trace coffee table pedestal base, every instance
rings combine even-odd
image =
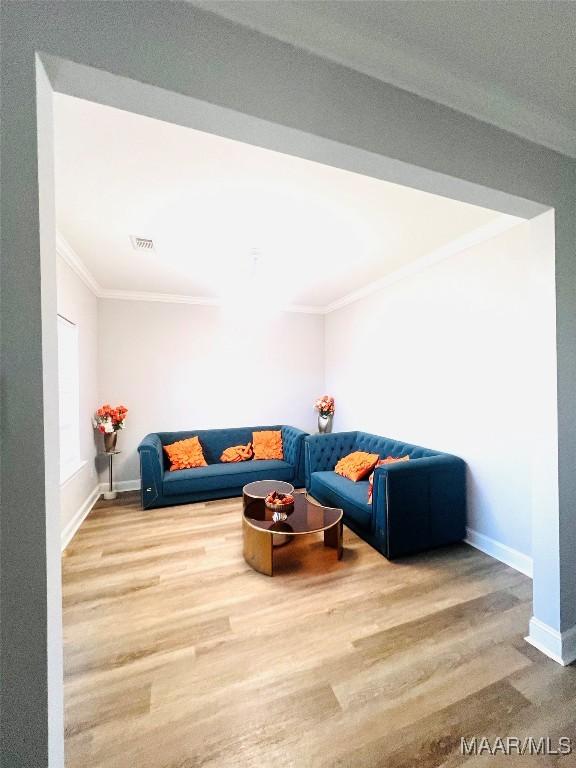
[[[264,531],[261,531],[250,525],[243,517],[243,552],[245,561],[255,570],[269,576],[273,576],[273,535]]]
[[[275,536],[270,533],[260,530],[251,525],[243,517],[243,552],[245,561],[256,571],[269,576],[273,576],[273,562],[274,540]],[[343,524],[341,520],[323,532],[324,546],[332,548],[336,550],[338,560],[342,559],[343,549]]]

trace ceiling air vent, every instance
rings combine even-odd
[[[154,243],[152,239],[136,236],[130,236],[130,240],[134,249],[138,251],[147,251],[151,252],[154,251]]]

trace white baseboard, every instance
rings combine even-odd
[[[472,546],[532,578],[533,572],[533,563],[532,558],[508,546],[474,530],[467,528],[467,535],[465,541]]]
[[[576,660],[576,625],[562,632],[558,631],[536,618],[532,617],[529,624],[529,635],[524,639],[530,644],[549,657],[561,665],[565,666]]]
[[[122,492],[129,491],[140,490],[141,486],[141,483],[139,479],[133,480],[114,482],[113,486],[115,491]],[[99,486],[100,492],[108,491],[108,482],[101,482]]]
[[[72,539],[84,520],[92,509],[99,497],[101,492],[97,485],[81,506],[73,517],[67,524],[61,533],[61,549],[63,552]]]

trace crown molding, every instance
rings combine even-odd
[[[100,286],[80,257],[61,233],[57,230],[56,237],[56,252],[67,264],[92,292],[97,298],[117,300],[154,302],[208,306],[223,306],[227,303],[219,298],[214,298],[165,293],[130,291],[125,290],[107,289]],[[326,308],[310,305],[289,304],[278,307],[282,311],[306,314],[324,314]]]
[[[477,228],[468,233],[413,261],[407,265],[346,295],[324,306],[288,304],[277,308],[282,311],[294,313],[325,315],[342,308],[373,294],[401,280],[414,275],[460,252],[492,238],[516,225],[523,220],[503,214],[487,224]],[[226,301],[216,298],[175,294],[111,289],[102,288],[95,279],[74,250],[61,234],[57,232],[56,241],[57,252],[96,296],[101,299],[129,301],[154,302],[218,307],[226,306]]]
[[[497,217],[493,221],[481,226],[458,238],[453,239],[439,248],[414,260],[404,267],[398,269],[331,303],[324,308],[324,313],[328,314],[369,296],[399,281],[412,276],[442,261],[463,251],[492,238],[519,224],[523,220],[503,214]]]
[[[220,307],[228,305],[226,301],[221,299],[196,296],[149,292],[142,292],[107,289],[102,289],[99,294],[99,298],[115,300],[155,302]],[[295,313],[316,314],[324,314],[326,308],[314,306],[291,304],[277,307],[282,311]]]
[[[164,293],[110,289],[100,289],[99,298],[113,300],[136,301],[169,303],[184,304],[188,304],[204,306],[216,306],[220,303],[215,299],[206,297]]]
[[[101,294],[102,290],[98,283],[87,268],[84,263],[61,233],[57,230],[56,235],[56,252],[85,284],[98,298]]]

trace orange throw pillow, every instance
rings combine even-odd
[[[377,462],[374,469],[380,466],[393,463],[408,461],[411,458],[407,455],[400,457],[395,457],[389,456],[385,459],[382,459]],[[369,476],[368,503],[372,503],[374,471]]]
[[[248,443],[247,445],[243,445],[233,446],[225,449],[220,458],[220,461],[224,463],[239,462],[248,460],[252,458],[253,454],[252,444]]]
[[[253,438],[254,460],[284,459],[283,451],[282,436],[281,430],[261,430],[263,431],[253,432]]]
[[[171,462],[170,471],[207,466],[207,463],[204,457],[202,448],[198,436],[178,441],[172,444],[163,447]]]
[[[374,468],[379,458],[379,454],[372,454],[361,451],[355,451],[340,459],[335,466],[335,472],[355,482],[367,476],[370,471]]]

